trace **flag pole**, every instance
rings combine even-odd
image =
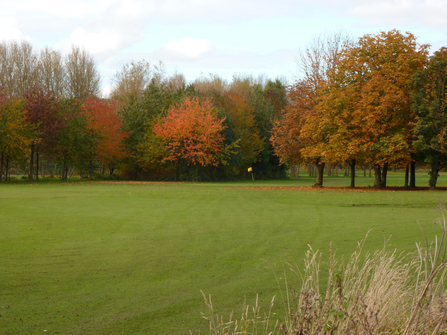
[[[249,167],[248,170],[248,172],[251,172],[252,177],[252,181],[254,181],[254,176],[252,167]]]

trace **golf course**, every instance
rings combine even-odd
[[[430,191],[426,189],[403,190],[404,173],[388,172],[388,189],[378,190],[370,187],[374,182],[373,177],[364,177],[360,170],[356,180],[357,189],[348,189],[349,177],[324,177],[324,187],[312,187],[316,179],[305,174],[286,180],[218,182],[210,183],[73,181],[12,181],[0,185],[0,334],[209,334],[209,323],[200,315],[207,312],[202,293],[212,296],[215,311],[225,316],[233,310],[239,314],[245,299],[251,306],[258,294],[260,307],[268,309],[273,296],[277,296],[274,311],[280,317],[283,310],[278,284],[286,275],[289,288],[300,288],[300,278],[288,269],[292,266],[302,269],[305,252],[311,247],[322,252],[321,276],[325,279],[330,242],[340,262],[354,251],[358,243],[368,234],[364,249],[370,252],[384,248],[401,252],[416,252],[415,243],[433,239],[442,232],[433,222],[443,214],[439,208],[447,199],[445,172],[439,177],[438,190]],[[428,186],[428,176],[425,172],[417,172],[417,186]]]

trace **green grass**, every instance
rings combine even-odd
[[[245,295],[252,301],[258,292],[262,304],[267,304],[278,291],[273,273],[264,267],[274,265],[281,276],[288,262],[300,266],[308,244],[327,253],[331,240],[339,255],[349,255],[367,232],[371,230],[366,246],[368,250],[382,249],[385,238],[392,236],[389,248],[414,251],[414,242],[423,240],[417,221],[421,223],[427,235],[433,236],[439,229],[431,223],[441,214],[435,208],[437,203],[446,201],[447,195],[444,191],[418,192],[353,192],[313,190],[307,191],[264,188],[270,186],[292,187],[313,185],[313,178],[303,177],[289,180],[222,183],[166,183],[116,184],[106,183],[12,182],[0,186],[0,334],[54,334],[171,334],[206,333],[208,325],[199,315],[205,309],[200,290],[212,295],[216,310],[226,313],[241,306]],[[348,186],[348,178],[325,178],[325,185]],[[402,174],[390,174],[390,184],[402,185]],[[358,177],[358,185],[372,185],[372,178]],[[290,274],[289,282],[298,286],[297,280]],[[424,185],[421,180],[426,177],[420,174],[417,185]]]

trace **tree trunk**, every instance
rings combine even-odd
[[[437,180],[437,179],[439,175],[439,169],[440,171],[438,159],[435,157],[433,157],[431,164],[430,178],[429,181],[430,190],[434,190],[436,188]]]
[[[363,172],[364,172],[363,176],[366,177],[366,167],[363,167]]]
[[[350,188],[355,188],[355,176],[356,160],[354,159],[353,158],[349,164],[351,168],[351,181]]]
[[[376,188],[380,188],[381,186],[381,168],[379,164],[374,164],[374,174],[375,178],[374,187]]]
[[[39,147],[37,144],[36,149],[36,166],[35,175],[37,181],[39,178],[38,173],[39,175]]]
[[[67,178],[68,172],[68,168],[66,163],[64,160],[63,164],[61,178],[61,180],[66,180]]]
[[[407,189],[408,189],[409,183],[409,164],[407,164],[405,170],[405,181],[404,188]]]
[[[323,186],[323,182],[324,168],[325,164],[323,163],[318,163],[317,161],[317,169],[318,173],[316,183],[317,186]]]
[[[388,162],[385,162],[382,171],[381,186],[382,188],[386,188],[387,184],[387,176],[388,166],[389,166]]]
[[[338,163],[335,168],[335,174],[338,178],[338,174],[339,168]]]
[[[411,163],[410,176],[410,186],[415,188],[416,186],[416,163],[415,161]]]
[[[34,158],[34,144],[31,145],[30,162],[29,179],[29,180],[33,180],[33,174]]]
[[[6,181],[10,180],[9,169],[9,156],[6,157],[6,162],[5,177],[5,181]],[[8,177],[9,175],[9,179]]]
[[[92,159],[90,159],[89,164],[89,180],[93,180],[93,164]]]
[[[4,158],[4,152],[1,153],[0,166],[0,182],[2,182],[3,178],[3,174]]]
[[[372,167],[370,162],[369,167],[369,177],[373,176],[372,175]]]

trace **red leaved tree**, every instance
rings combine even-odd
[[[162,139],[165,144],[167,151],[167,155],[164,159],[168,161],[183,161],[190,165],[202,165],[200,166],[218,165],[218,159],[217,155],[221,152],[224,146],[224,138],[221,132],[225,128],[223,124],[224,120],[219,118],[216,110],[212,104],[206,99],[192,98],[187,97],[180,106],[172,106],[168,111],[166,116],[157,124],[153,128],[153,132]]]
[[[58,115],[60,111],[60,106],[56,96],[47,89],[40,87],[36,87],[23,94],[25,114],[27,122],[35,127],[36,131],[36,136],[31,140],[30,163],[30,173],[29,177],[32,181],[34,174],[38,180],[39,161],[39,157],[41,153],[51,157],[55,155],[56,148],[63,125]],[[34,154],[36,159],[36,165],[34,170]]]
[[[89,120],[88,130],[92,139],[92,156],[90,162],[89,176],[92,180],[92,159],[95,158],[99,160],[104,167],[108,166],[111,174],[117,162],[122,159],[128,154],[123,141],[127,137],[127,133],[121,130],[122,122],[116,112],[118,106],[105,100],[92,96],[83,103],[82,111]]]

